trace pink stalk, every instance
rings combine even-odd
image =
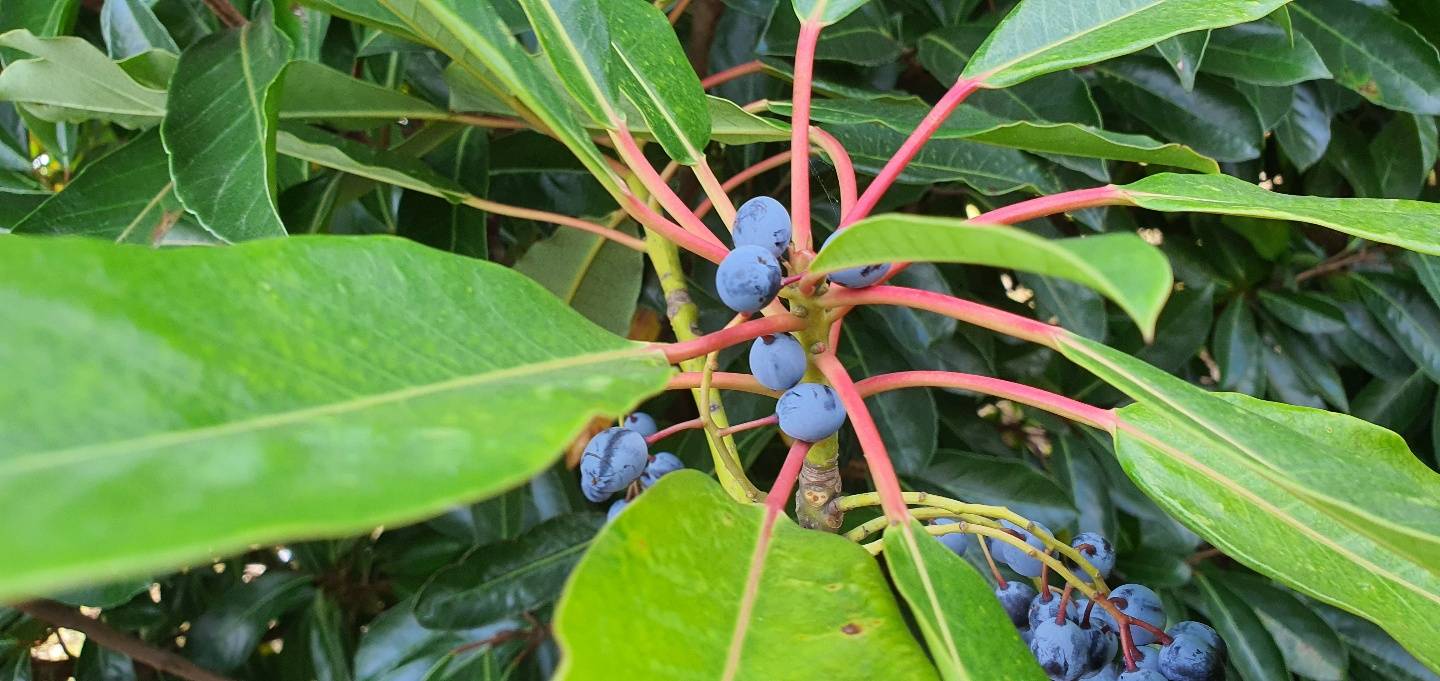
[[[713,74],[703,79],[701,83],[703,89],[708,90],[741,77],[763,72],[764,64],[758,60],[753,60]]]
[[[631,132],[622,125],[610,133],[616,142],[616,147],[626,164],[636,175],[646,188],[684,229],[699,238],[712,243],[723,248],[723,245],[675,193],[647,160]]]
[[[841,216],[847,214],[853,207],[857,199],[857,184],[855,172],[850,156],[844,147],[835,137],[815,126],[811,126],[810,133],[816,145],[823,149],[835,168],[839,184]]]
[[[645,438],[646,443],[651,445],[675,434],[687,430],[695,429],[703,427],[705,422],[700,418],[696,418],[674,424],[651,435]]]
[[[767,527],[773,523],[773,519],[783,513],[787,502],[790,498],[806,455],[811,447],[811,443],[796,440],[792,445],[790,449],[774,484],[768,493],[765,501],[766,511],[766,523]]]
[[[500,215],[551,223],[585,231],[604,237],[634,250],[644,252],[646,247],[643,240],[599,224],[560,214],[498,203],[471,196],[463,200],[466,205]]]
[[[791,172],[791,210],[793,246],[797,253],[811,249],[809,178],[809,121],[812,90],[814,59],[820,33],[824,25],[812,19],[802,21],[798,37],[792,99]]]
[[[843,365],[831,351],[816,357],[816,363],[839,397],[846,410],[850,423],[854,429],[887,516],[893,522],[905,523],[908,513],[898,478],[877,427],[854,383]]]
[[[789,151],[785,151],[763,160],[739,172],[720,185],[725,193],[731,193],[740,185],[768,171],[784,165],[789,162],[791,155]],[[697,206],[695,213],[698,217],[702,217],[712,209],[713,205],[708,197]]]
[[[980,224],[1011,225],[1037,218],[1093,207],[1121,205],[1131,205],[1129,199],[1118,187],[1109,185],[1101,187],[1065,192],[1024,201],[990,211],[970,220],[971,223]]]
[[[996,378],[946,371],[906,371],[879,375],[863,379],[857,383],[857,390],[864,397],[896,389],[919,387],[938,387],[959,389],[998,397],[1044,410],[1062,417],[1113,433],[1118,420],[1113,411],[1091,406],[1048,391]]]
[[[732,390],[779,398],[780,392],[768,389],[759,383],[752,375],[748,374],[725,372],[712,372],[710,384],[712,388],[724,390]],[[702,374],[698,372],[681,372],[672,375],[667,385],[667,390],[697,389],[701,386]]]
[[[672,343],[658,343],[651,346],[664,351],[667,361],[674,364],[713,352],[766,335],[802,330],[806,325],[805,320],[790,314],[785,314],[756,319],[739,324],[687,341]]]
[[[887,163],[861,196],[853,210],[846,214],[842,222],[843,227],[866,217],[875,207],[888,189],[898,178],[904,169],[956,108],[982,84],[979,80],[959,79],[931,110]]]
[[[624,207],[627,212],[645,227],[658,233],[685,249],[715,263],[721,262],[730,251],[722,245],[698,237],[666,219],[633,194],[625,194],[624,199]]]
[[[892,286],[875,286],[862,289],[833,288],[820,299],[821,304],[830,307],[876,304],[904,306],[937,313],[1000,333],[1046,346],[1054,349],[1063,329],[978,303],[924,290]]]
[[[778,422],[778,416],[773,414],[772,415],[730,426],[726,428],[719,429],[716,433],[717,436],[723,437],[737,433],[777,424]]]

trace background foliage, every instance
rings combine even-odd
[[[461,205],[477,198],[602,219],[614,206],[601,184],[559,143],[534,133],[469,127],[460,112],[490,108],[463,70],[402,25],[384,33],[362,25],[364,2],[312,0],[303,4],[234,1],[251,28],[226,31],[202,0],[0,0],[0,35],[0,225],[17,233],[78,234],[131,243],[193,244],[295,234],[393,235],[522,271],[599,326],[642,341],[663,338],[665,296],[638,254],[589,236]],[[1435,200],[1440,98],[1440,13],[1426,0],[1300,0],[1263,22],[1172,38],[1145,52],[975,95],[961,115],[992,117],[989,133],[942,132],[905,174],[883,208],[958,217],[1040,193],[1139,180],[1146,167],[1056,154],[1002,127],[1018,119],[1145,136],[1177,168],[1214,169],[1282,193]],[[61,601],[104,608],[108,623],[237,678],[353,680],[549,678],[559,661],[549,626],[561,585],[602,522],[579,494],[569,457],[511,492],[407,526],[369,532],[363,517],[328,525],[322,503],[314,526],[356,532],[351,538],[259,547],[190,570],[67,593]],[[1435,391],[1440,369],[1440,260],[1276,220],[1099,208],[1021,226],[1044,237],[1139,230],[1169,258],[1180,283],[1159,317],[1155,342],[1145,345],[1131,319],[1095,291],[1058,279],[954,265],[915,265],[898,283],[959,294],[1061,324],[1199,385],[1351,414],[1398,432],[1427,466],[1438,466]],[[1096,528],[1117,541],[1123,578],[1162,589],[1168,609],[1202,613],[1237,647],[1231,679],[1437,679],[1373,625],[1284,589],[1224,558],[1156,506],[1120,470],[1108,441],[1039,412],[939,389],[885,393],[869,401],[907,486],[1010,507],[1053,528]],[[826,31],[820,42],[815,120],[847,145],[859,169],[877,171],[920,115],[956,76],[1011,4],[977,0],[874,0]],[[1113,407],[1121,396],[1054,353],[913,310],[868,307],[851,316],[842,359],[865,374],[929,367],[999,376]],[[760,58],[767,71],[725,83],[710,93],[739,104],[771,99],[770,110],[785,115],[797,22],[787,1],[695,0],[676,26],[694,68],[704,75]],[[92,644],[29,664],[30,648],[50,630],[15,611],[0,609],[0,679],[128,680],[150,672]],[[782,149],[773,130],[737,115],[732,129],[717,124],[709,158],[722,179]],[[342,296],[376,300],[377,313],[460,291],[413,290],[362,269],[336,278]],[[353,330],[296,325],[312,373],[334,369]],[[712,295],[713,267],[701,261],[688,273],[703,329],[719,328],[731,315]],[[757,481],[773,476],[784,449],[768,428],[739,438]],[[398,318],[383,327],[397,348],[444,344],[445,328]],[[829,168],[815,164],[816,220],[828,230],[836,221],[838,191]],[[156,281],[121,261],[109,266],[136,277],[136,309],[187,283]],[[711,466],[703,436],[693,431],[667,443],[693,469]],[[691,418],[689,396],[663,396],[644,408],[665,423]],[[725,401],[733,422],[766,415],[769,401],[737,394]],[[783,197],[788,174],[781,168],[747,184],[748,193]],[[533,46],[525,16],[512,0],[493,0],[503,20]],[[220,510],[176,503],[156,533]],[[853,442],[842,442],[848,490],[866,489]],[[250,125],[277,110],[280,125],[270,138]],[[542,424],[552,441],[585,418],[571,413],[567,424]],[[49,532],[65,537],[69,510],[56,508]],[[307,296],[278,279],[276,296]],[[454,349],[457,365],[489,360]],[[220,302],[231,279],[210,282]],[[484,342],[508,348],[499,329]],[[735,350],[720,362],[744,367]],[[171,477],[167,462],[146,473]]]

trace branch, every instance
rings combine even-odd
[[[1065,418],[1113,433],[1118,420],[1113,411],[1099,408],[1044,390],[996,378],[946,371],[905,371],[872,376],[857,383],[857,390],[865,397],[895,389],[918,387],[937,387],[952,388],[999,397],[1041,409]]]
[[[666,219],[632,193],[628,193],[623,196],[622,208],[644,226],[685,249],[717,264],[721,262],[729,252],[723,245],[702,239]]]
[[[762,73],[764,69],[763,63],[758,60],[753,60],[713,74],[703,79],[701,83],[703,89],[708,90],[744,76]]]
[[[1344,269],[1352,265],[1365,263],[1375,260],[1381,253],[1367,249],[1363,249],[1353,253],[1336,256],[1326,260],[1307,270],[1298,273],[1295,277],[1296,283],[1300,283],[1309,279],[1330,274]]]
[[[978,216],[969,222],[977,224],[1011,225],[1037,218],[1094,207],[1124,205],[1134,205],[1119,188],[1111,185],[1101,187],[1070,191],[1028,200],[993,210]]]
[[[87,617],[78,610],[54,601],[44,600],[34,600],[15,604],[14,608],[35,618],[53,625],[81,632],[90,640],[100,645],[122,653],[160,672],[192,681],[232,681],[230,679],[202,668],[176,653],[160,649],[118,630],[103,622]]]
[[[811,249],[809,156],[809,122],[815,53],[823,25],[811,18],[801,22],[796,51],[792,100],[791,133],[791,209],[793,248],[797,253]]]
[[[1060,328],[985,305],[929,291],[888,285],[857,289],[833,288],[818,300],[825,307],[837,307],[870,304],[897,305],[930,311],[1000,333],[1055,349],[1057,339],[1064,331]]]
[[[644,252],[646,248],[644,240],[604,226],[599,224],[551,212],[530,209],[498,203],[472,196],[465,196],[464,203],[469,206],[500,215],[549,223],[578,229],[598,235],[637,251]]]
[[[672,364],[702,356],[718,350],[766,335],[796,331],[805,328],[807,321],[792,314],[783,314],[752,320],[686,341],[667,344],[654,344],[664,350],[667,360]]]
[[[210,10],[221,22],[224,26],[233,28],[247,24],[248,20],[231,4],[230,0],[203,0],[205,4]]]

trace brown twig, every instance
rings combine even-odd
[[[44,600],[35,600],[16,604],[14,608],[35,618],[53,625],[81,632],[89,639],[100,645],[125,654],[133,659],[161,672],[192,681],[233,681],[227,677],[209,671],[198,666],[176,653],[157,648],[100,621],[87,617],[78,610],[54,601]]]
[[[247,24],[248,20],[231,4],[230,0],[204,0],[204,3],[219,20],[227,27],[237,27]]]
[[[1297,283],[1316,277],[1323,276],[1346,268],[1352,265],[1373,261],[1380,253],[1376,251],[1367,249],[1362,249],[1353,253],[1345,254],[1330,258],[1307,270],[1303,271],[1296,275],[1295,279]]]

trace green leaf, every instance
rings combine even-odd
[[[1288,195],[1269,191],[1249,182],[1225,175],[1197,175],[1157,174],[1120,188],[1135,206],[1163,212],[1196,212],[1287,220],[1323,226],[1348,234],[1433,255],[1440,255],[1440,234],[1434,227],[1440,216],[1440,205],[1418,201],[1373,199],[1343,199]]]
[[[351,77],[339,71],[315,62],[293,61],[286,68],[279,94],[279,119],[285,120],[322,121],[343,129],[363,129],[376,127],[403,119],[434,120],[450,117],[447,112],[424,101],[383,86]]]
[[[1108,322],[1103,298],[1094,291],[1071,281],[1031,274],[1021,274],[1020,283],[1034,291],[1036,316],[1042,319],[1048,318],[1060,326],[1097,341],[1104,341],[1108,330]]]
[[[831,272],[860,265],[908,261],[965,263],[1013,269],[1071,280],[1099,291],[1133,318],[1147,339],[1152,335],[1159,313],[1172,288],[1172,274],[1167,260],[1161,253],[1134,234],[1109,234],[1090,237],[1048,240],[1015,228],[971,224],[961,220],[901,214],[886,214],[868,218],[843,231],[820,254],[812,264],[812,272]]]
[[[353,679],[349,654],[345,644],[345,638],[348,633],[345,629],[340,608],[333,599],[322,592],[315,595],[302,620],[303,640],[315,681],[349,681]]]
[[[1058,531],[1072,525],[1077,520],[1077,510],[1064,489],[1054,479],[1019,459],[980,454],[952,449],[942,449],[935,454],[933,463],[922,470],[901,473],[917,483],[915,489],[934,489],[954,498],[980,503],[1002,505]]]
[[[1340,332],[1346,329],[1345,315],[1341,309],[1324,296],[1316,293],[1261,290],[1258,296],[1261,306],[1268,312],[1292,328],[1306,334],[1327,334]]]
[[[726,677],[736,679],[788,678],[798,670],[812,678],[847,678],[857,670],[885,670],[886,679],[936,679],[935,671],[912,636],[874,559],[854,543],[834,535],[801,529],[782,516],[768,533],[762,507],[735,503],[712,481],[697,471],[685,470],[668,475],[643,494],[601,532],[573,574],[557,608],[553,625],[563,656],[557,679],[588,679]]]
[[[1329,112],[1322,107],[1316,90],[1310,85],[1302,84],[1293,90],[1291,109],[1276,127],[1274,131],[1282,152],[1302,172],[1310,168],[1324,156],[1332,137]]]
[[[559,229],[551,236],[534,244],[515,264],[516,270],[529,276],[594,323],[618,335],[628,335],[645,272],[644,256],[638,252],[594,234],[572,229]],[[621,230],[633,235],[636,231],[633,225],[627,225]]]
[[[459,629],[479,626],[553,602],[571,571],[605,521],[605,516],[597,513],[561,515],[542,523],[515,540],[479,547],[469,552],[457,563],[435,573],[418,594],[415,609],[417,619],[422,625],[435,629]]]
[[[714,141],[724,144],[738,145],[789,140],[790,131],[788,125],[772,119],[760,117],[745,111],[731,101],[711,96],[706,96],[708,116],[712,123],[711,136]]]
[[[1311,607],[1341,636],[1352,657],[1352,674],[1359,662],[1365,668],[1382,672],[1386,678],[1401,681],[1440,681],[1440,675],[1426,667],[1378,627],[1366,621],[1334,608],[1318,603],[1310,603]]]
[[[600,0],[609,25],[614,57],[614,76],[627,99],[638,109],[650,132],[670,157],[683,164],[694,165],[703,161],[705,147],[711,139],[710,106],[700,82],[665,14],[651,3],[632,0]]]
[[[478,628],[446,631],[426,629],[416,620],[413,613],[413,599],[399,603],[377,617],[365,627],[354,661],[354,681],[467,681],[503,678],[499,670],[490,669],[472,670],[467,674],[452,673],[454,663],[466,664],[467,658],[454,652],[461,647],[491,638],[501,633],[515,631],[524,626],[520,622],[506,619]],[[490,658],[497,649],[482,645],[468,653],[470,660]],[[523,647],[524,640],[516,641]]]
[[[1286,678],[1289,674],[1283,655],[1265,628],[1252,605],[1229,590],[1217,577],[1215,571],[1202,571],[1195,575],[1194,581],[1206,604],[1206,614],[1227,645],[1228,659],[1240,673],[1242,681],[1267,681]]]
[[[884,532],[885,558],[891,576],[910,609],[943,678],[949,681],[964,681],[999,678],[1021,681],[1042,681],[1046,678],[1009,621],[986,580],[968,563],[925,532],[919,521],[912,520],[906,525],[891,524]]]
[[[1237,162],[1257,158],[1262,151],[1264,130],[1251,105],[1240,93],[1219,80],[1208,78],[1198,79],[1193,90],[1187,91],[1173,73],[1158,61],[1138,58],[1111,62],[1095,69],[1101,76],[1100,85],[1120,105],[1168,138],[1176,140],[1211,158],[1221,161]]]
[[[1090,64],[1144,49],[1167,38],[1184,33],[1259,20],[1289,0],[1024,0],[1006,17],[976,53],[962,75],[994,88],[1006,87],[1043,74]]]
[[[118,60],[123,59],[155,49],[177,54],[181,52],[166,28],[158,19],[148,3],[143,0],[107,0],[100,13],[101,30],[110,58]]]
[[[824,26],[836,23],[864,5],[869,0],[792,0],[796,16],[802,20],[814,21]]]
[[[1369,310],[1409,358],[1435,381],[1440,382],[1440,310],[1433,301],[1416,289],[1402,285],[1394,279],[1378,275],[1360,276],[1351,277]]]
[[[489,234],[488,213],[468,205],[452,203],[446,199],[410,191],[402,197],[400,208],[401,235],[444,250],[483,259],[489,258]],[[490,140],[487,130],[469,125],[424,158],[425,162],[444,178],[452,181],[473,195],[482,197],[489,195],[491,163]]]
[[[617,99],[617,89],[611,78],[611,43],[607,18],[601,9],[599,0],[517,0],[526,14],[542,49],[542,53],[566,89],[593,123],[612,129],[624,124],[625,116],[612,105]]]
[[[467,73],[513,110],[520,109],[514,103],[522,104],[562,142],[573,152],[597,180],[613,194],[620,194],[622,183],[570,110],[569,104],[529,55],[516,41],[489,0],[377,0],[417,35],[453,59]]]
[[[410,26],[384,5],[382,0],[299,0],[301,4],[310,6],[342,19],[366,26],[377,28],[414,43],[424,43],[423,39],[411,31]]]
[[[663,386],[669,370],[658,354],[610,335],[582,319],[529,280],[504,268],[388,238],[303,238],[262,241],[231,248],[160,251],[86,241],[11,237],[0,240],[0,325],[8,330],[0,361],[17,368],[0,387],[0,399],[13,406],[0,427],[0,511],[16,525],[0,537],[0,600],[34,594],[97,578],[144,572],[286,538],[349,534],[413,520],[504,490],[543,470],[591,417],[620,415]],[[55,543],[47,521],[64,508],[98,521],[67,523],[68,542]],[[147,357],[144,363],[117,362],[115,357]],[[227,513],[200,513],[201,508],[227,508]]]
[[[1211,31],[1197,31],[1178,35],[1155,44],[1155,48],[1175,73],[1186,92],[1193,89],[1196,76],[1207,53],[1207,46],[1211,38]]]
[[[207,36],[182,54],[171,85],[168,107],[160,131],[168,152],[175,193],[187,209],[215,236],[231,242],[286,235],[276,204],[278,194],[275,161],[277,84],[289,57],[290,40],[274,28],[267,8],[254,22]]]
[[[88,165],[63,191],[53,195],[24,219],[15,224],[13,231],[19,234],[83,235],[130,243],[153,243],[159,231],[183,212],[172,191],[167,156],[156,129],[141,134],[125,145]]]
[[[0,5],[0,30],[27,29],[37,35],[44,37],[53,37],[69,33],[73,28],[80,5],[80,0],[8,0]]]
[[[1000,148],[967,140],[930,140],[904,169],[898,179],[901,184],[929,184],[958,181],[965,183],[986,195],[996,196],[1022,190],[1042,194],[1062,191],[1066,188],[1053,166],[1017,150]],[[877,174],[904,142],[906,135],[881,126],[852,126],[832,125],[827,129],[846,147],[858,172]]]
[[[1006,119],[1036,122],[1070,122],[1097,127],[1101,126],[1101,116],[1085,81],[1072,71],[1061,71],[998,90],[979,90],[966,99],[966,104]],[[943,82],[953,82],[960,76],[973,53],[988,35],[988,28],[982,25],[963,24],[937,30],[922,37],[919,42],[918,55],[921,62],[930,73]],[[962,114],[966,106],[956,112]]]
[[[1290,5],[1295,26],[1313,44],[1338,83],[1353,90],[1372,102],[1389,108],[1423,114],[1440,114],[1440,53],[1412,28],[1388,12],[1351,0],[1306,0]]]
[[[203,668],[227,672],[236,669],[254,654],[263,634],[270,628],[272,621],[310,601],[315,592],[310,576],[298,573],[273,571],[260,576],[249,582],[238,582],[219,597],[216,602],[195,619],[186,633],[186,654]]]
[[[277,148],[280,153],[354,175],[439,197],[458,203],[468,196],[468,192],[456,182],[439,174],[418,160],[396,152],[377,148],[312,127],[299,125],[286,125],[278,131]]]
[[[1303,35],[1288,36],[1284,28],[1267,20],[1243,24],[1215,31],[1210,35],[1203,71],[1258,85],[1274,86],[1293,85],[1304,81],[1330,78],[1331,74],[1309,40]]]
[[[1212,345],[1215,360],[1220,370],[1220,384],[1224,389],[1250,394],[1263,393],[1265,375],[1262,364],[1262,341],[1257,329],[1253,313],[1244,298],[1237,298],[1228,304],[1216,320]]]
[[[1253,607],[1254,613],[1268,632],[1284,657],[1285,667],[1296,674],[1317,681],[1346,681],[1348,658],[1343,642],[1329,625],[1291,593],[1252,575],[1236,573],[1225,573],[1223,583],[1229,591]]]
[[[933,136],[935,140],[961,139],[1036,152],[1164,165],[1210,173],[1220,172],[1216,162],[1183,145],[1162,143],[1146,136],[1116,133],[1073,123],[1053,123],[1004,120],[974,108],[961,108],[951,115]],[[877,124],[906,135],[917,126],[931,109],[919,99],[881,98],[870,99],[823,99],[812,104],[812,118],[815,122],[859,126]],[[791,113],[790,103],[771,103],[770,109],[785,116]]]
[[[1403,114],[1395,115],[1370,141],[1370,155],[1373,161],[1375,180],[1379,188],[1379,195],[1386,198],[1411,199],[1418,198],[1424,182],[1436,164],[1437,152],[1437,130],[1434,117]]]
[[[1061,353],[1138,401],[1119,411],[1120,426],[1115,433],[1116,453],[1129,476],[1155,501],[1226,554],[1306,594],[1359,613],[1383,625],[1422,659],[1440,664],[1440,644],[1427,620],[1416,615],[1440,602],[1440,575],[1432,569],[1440,539],[1436,532],[1440,478],[1418,461],[1398,435],[1350,417],[1231,394],[1211,394],[1114,350],[1072,335],[1061,338]]]
[[[1377,376],[1357,394],[1352,406],[1351,414],[1363,420],[1397,432],[1405,432],[1433,402],[1435,384],[1424,371],[1417,371],[1403,379],[1393,379]]]
[[[921,388],[899,391],[890,391],[865,398],[867,406],[880,431],[886,447],[891,454],[896,469],[901,475],[914,474],[931,463],[936,451],[939,419],[934,398],[928,389]],[[873,376],[892,371],[906,371],[911,365],[895,353],[896,343],[870,329],[852,329],[846,336],[842,350],[847,364],[862,375]]]
[[[109,120],[131,128],[152,125],[166,110],[166,93],[141,86],[117,65],[87,41],[79,38],[38,38],[26,30],[17,30],[0,35],[0,46],[24,52],[32,57],[8,63],[0,75],[0,100],[21,103],[42,120],[57,122],[75,122],[92,119]]]

